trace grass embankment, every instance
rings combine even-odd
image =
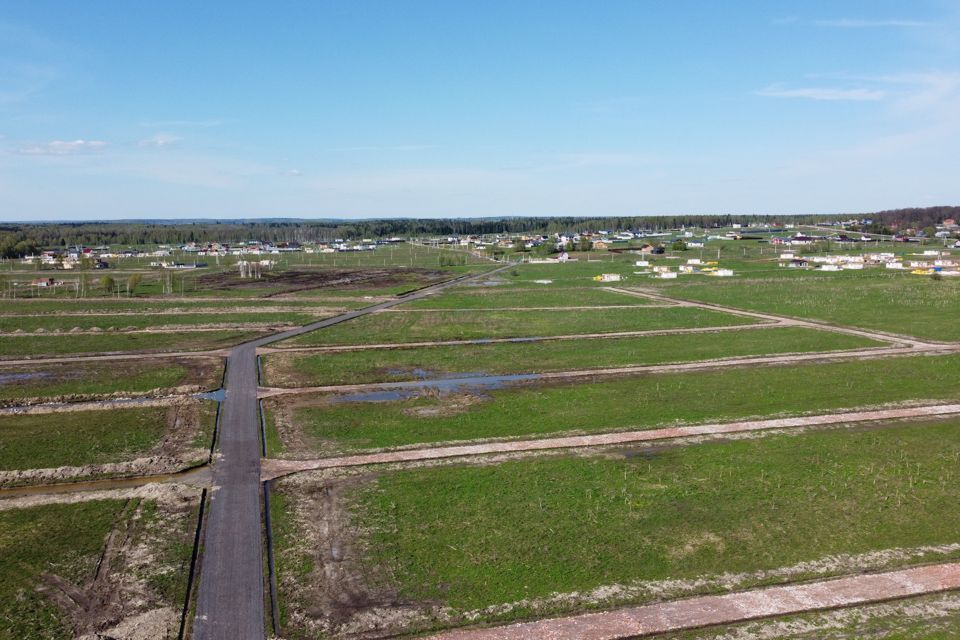
[[[486,287],[479,286],[461,287],[414,301],[401,308],[428,309],[470,309],[530,307],[555,307],[559,309],[580,306],[631,306],[649,304],[649,300],[635,296],[617,293],[594,287],[560,287],[531,284],[529,289]]]
[[[0,367],[0,400],[47,397],[80,396],[120,393],[141,393],[159,389],[167,389],[185,385],[196,385],[208,390],[220,387],[223,369],[223,359],[194,358],[190,360],[174,361],[156,359],[151,362],[135,361],[86,362],[67,364],[60,363],[21,365],[14,367]]]
[[[87,354],[131,352],[153,353],[158,352],[195,351],[225,348],[254,338],[264,333],[247,330],[215,330],[198,332],[175,332],[140,333],[104,332],[100,334],[27,334],[3,337],[0,341],[0,357],[16,358],[46,355]]]
[[[263,358],[265,379],[268,386],[314,386],[382,381],[410,380],[429,375],[476,372],[495,374],[529,373],[680,362],[742,356],[838,350],[882,346],[880,342],[854,336],[802,328],[789,327],[712,333],[620,338],[603,338],[532,343],[513,343],[427,347],[403,349],[334,352],[313,355],[271,354]]]
[[[450,311],[384,312],[369,315],[285,341],[279,346],[302,346],[338,344],[360,344],[541,336],[682,328],[697,328],[758,323],[755,319],[695,308],[674,307],[645,309],[612,309],[565,311],[493,311],[473,314]]]
[[[593,432],[649,428],[680,423],[698,423],[755,417],[812,414],[859,407],[916,400],[942,401],[960,399],[960,355],[936,357],[908,357],[869,361],[744,368],[699,372],[636,376],[588,383],[541,385],[492,391],[465,403],[456,396],[418,398],[404,401],[335,404],[325,407],[307,406],[296,409],[294,420],[316,451],[383,447],[470,439],[530,436],[576,431]]]
[[[889,276],[868,273],[842,284],[836,276],[830,277],[807,273],[803,278],[792,278],[787,286],[782,277],[754,278],[728,283],[688,284],[667,287],[667,294],[675,297],[720,304],[752,310],[768,312],[904,334],[935,340],[960,341],[960,324],[952,320],[960,316],[960,278],[939,280],[901,275]]]
[[[873,432],[830,431],[682,447],[627,459],[567,458],[509,462],[494,466],[433,468],[382,475],[361,495],[355,529],[365,533],[369,565],[385,568],[398,588],[400,601],[437,602],[464,611],[507,602],[636,581],[689,579],[701,576],[769,570],[839,554],[855,554],[902,547],[955,543],[960,522],[956,485],[960,472],[960,421],[900,425]],[[520,606],[513,617],[531,613]]]

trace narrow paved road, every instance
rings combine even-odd
[[[507,265],[491,271],[464,276],[422,289],[403,297],[325,319],[302,327],[252,341],[235,347],[228,356],[220,436],[220,458],[214,463],[214,485],[211,495],[203,542],[197,605],[193,635],[197,640],[263,640],[265,632],[261,518],[259,422],[258,418],[256,349],[261,346],[333,325],[432,294],[469,279],[488,276],[511,266]]]

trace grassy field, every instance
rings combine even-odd
[[[714,371],[637,376],[573,384],[536,385],[491,391],[482,396],[454,395],[385,402],[339,403],[322,406],[300,406],[295,411],[295,422],[313,451],[325,453],[342,449],[373,448],[468,439],[528,436],[576,431],[591,432],[651,428],[665,425],[805,414],[913,400],[957,400],[960,396],[960,356],[920,357],[821,364],[740,368]]]
[[[802,278],[791,278],[787,289],[781,277],[750,278],[731,282],[703,284],[684,283],[664,287],[665,293],[675,297],[722,304],[751,310],[764,311],[945,341],[960,341],[960,324],[948,320],[960,316],[960,280],[947,278],[939,281],[901,274],[889,275],[879,272],[869,271],[862,275],[847,277],[843,283],[839,277],[847,274],[822,274],[804,273]]]
[[[23,335],[5,336],[0,342],[0,357],[16,358],[46,355],[84,354],[130,352],[162,352],[212,350],[231,346],[263,334],[247,330],[213,330],[200,332],[126,333],[105,332],[101,334],[84,334],[80,335],[60,334]]]
[[[899,425],[880,430],[818,432],[668,449],[630,458],[556,458],[478,467],[444,467],[381,475],[358,496],[354,527],[365,534],[366,566],[385,569],[403,601],[442,603],[458,611],[629,582],[686,579],[719,574],[763,571],[838,554],[855,554],[894,548],[956,543],[960,517],[955,486],[960,470],[960,421]],[[510,617],[530,614],[520,606]]]
[[[66,331],[74,328],[83,329],[137,329],[160,328],[168,326],[180,326],[191,327],[224,324],[239,325],[250,324],[285,325],[304,325],[330,315],[329,314],[285,313],[236,313],[226,312],[222,314],[149,314],[127,315],[53,315],[8,317],[0,316],[0,332],[6,333],[19,331],[32,332],[39,330],[48,331],[55,329]]]
[[[0,316],[23,315],[39,315],[64,313],[100,315],[153,312],[174,313],[185,315],[202,311],[213,311],[217,313],[261,313],[272,308],[290,309],[298,313],[313,314],[315,309],[325,309],[354,308],[362,302],[348,298],[327,296],[317,300],[275,299],[246,299],[236,300],[216,298],[186,298],[174,297],[170,299],[156,298],[91,299],[87,298],[41,299],[22,299],[10,300],[0,311]]]
[[[264,379],[267,386],[313,386],[381,381],[407,380],[457,373],[477,372],[495,374],[540,372],[690,361],[739,356],[835,350],[882,346],[880,342],[848,335],[794,327],[714,333],[554,341],[548,342],[426,347],[407,349],[352,351],[311,354],[282,353],[263,356]]]
[[[12,367],[0,367],[0,401],[42,397],[83,396],[118,393],[142,393],[158,389],[168,389],[183,385],[198,386],[207,390],[218,388],[221,384],[223,369],[223,360],[218,358],[196,358],[177,360],[157,359],[149,361],[121,360],[117,361],[46,364],[42,363]]]
[[[50,414],[0,415],[0,469],[5,471],[118,462],[146,454],[156,447],[168,430],[170,407],[148,407],[81,411]],[[196,412],[196,431],[182,435],[185,446],[209,447],[216,407],[214,403],[206,402],[185,410]]]
[[[196,524],[196,509],[181,509],[172,512],[152,501],[97,500],[70,504],[57,504],[0,511],[0,640],[75,638],[90,632],[102,619],[104,612],[97,603],[108,600],[117,589],[123,589],[124,614],[129,616],[137,610],[165,607],[178,612],[184,599],[192,547],[192,534]],[[50,587],[49,575],[55,575],[77,588],[79,594],[90,599],[93,606],[87,607],[77,619],[66,615],[50,596],[38,591],[38,587]],[[104,554],[107,535],[115,527],[126,527],[126,535],[120,537],[113,554]],[[114,576],[113,581],[93,580],[97,574]],[[145,549],[150,555],[146,564],[142,555]]]
[[[513,287],[507,288],[472,286],[454,288],[439,294],[420,299],[406,304],[403,308],[430,309],[471,309],[529,307],[554,307],[561,308],[580,306],[627,306],[649,304],[648,300],[595,287],[560,287],[537,285],[530,285],[537,288],[525,288]]]
[[[0,638],[11,640],[30,638],[69,638],[74,636],[63,619],[63,614],[51,600],[36,591],[44,573],[54,573],[74,584],[79,584],[94,571],[106,537],[122,510],[124,501],[105,500],[66,505],[50,505],[18,510],[0,511]]]
[[[304,346],[328,344],[358,344],[539,336],[700,327],[725,326],[757,323],[754,319],[701,309],[682,307],[659,307],[646,309],[611,309],[568,311],[495,311],[474,314],[445,311],[386,312],[373,314],[282,342],[279,346]]]

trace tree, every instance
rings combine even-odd
[[[134,295],[136,287],[141,283],[142,279],[142,274],[136,273],[129,276],[126,283],[127,296]]]
[[[109,276],[103,276],[100,280],[100,285],[103,290],[109,294],[113,292],[115,286],[115,282],[113,278]]]
[[[676,239],[671,245],[671,250],[676,251],[687,251],[687,245],[685,241],[681,239]]]

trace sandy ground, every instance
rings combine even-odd
[[[909,418],[950,416],[960,414],[960,404],[945,404],[828,414],[821,415],[698,425],[591,435],[508,441],[387,451],[309,460],[293,460],[265,459],[261,465],[261,477],[265,480],[303,471],[341,467],[411,462],[482,455],[590,447],[602,447],[694,436],[731,434],[754,431],[856,423]]]

